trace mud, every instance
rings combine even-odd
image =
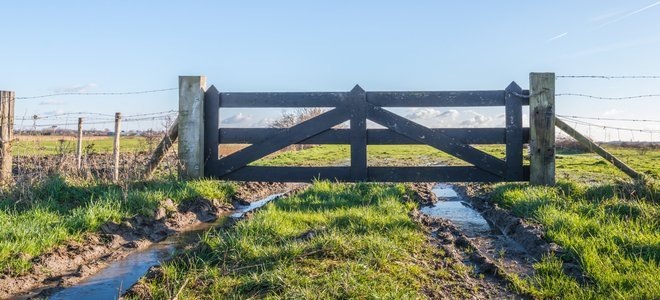
[[[152,217],[137,216],[118,223],[107,223],[101,226],[100,232],[87,234],[82,241],[72,241],[33,259],[33,267],[29,274],[12,278],[6,274],[0,275],[0,298],[26,299],[38,295],[42,296],[75,284],[104,268],[110,263],[124,258],[134,252],[139,251],[176,233],[192,229],[199,224],[216,220],[219,216],[232,210],[237,206],[259,199],[264,195],[281,192],[298,187],[290,184],[246,183],[239,185],[231,206],[214,199],[192,199],[177,205],[170,199],[164,199]]]

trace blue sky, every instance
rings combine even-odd
[[[660,1],[648,1],[328,1],[6,1],[1,4],[0,33],[6,44],[0,48],[0,89],[16,91],[17,96],[31,96],[63,91],[108,92],[146,90],[176,87],[178,75],[207,75],[209,83],[224,91],[349,91],[357,82],[366,90],[458,90],[503,89],[513,80],[527,89],[529,72],[546,71],[560,74],[660,75]],[[105,113],[121,112],[127,115],[177,109],[177,92],[168,92],[129,96],[67,96],[17,101],[16,116],[26,116],[79,111]],[[619,101],[600,101],[571,97],[557,98],[557,110],[560,114],[603,117],[659,119],[660,98]],[[557,79],[557,93],[570,92],[609,96],[660,94],[660,80],[593,80]],[[223,111],[221,118],[241,120],[236,126],[254,126],[282,113],[272,110]],[[489,119],[487,125],[496,125],[498,111],[456,109],[458,121]],[[446,110],[397,111],[431,125]],[[658,128],[659,123],[628,123],[610,122],[614,126]],[[127,128],[160,126],[160,121],[127,124]]]

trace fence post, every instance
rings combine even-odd
[[[12,181],[12,160],[11,145],[13,138],[14,112],[15,96],[14,91],[0,91],[0,183],[6,183]]]
[[[352,181],[365,181],[368,179],[367,156],[367,144],[366,111],[367,107],[366,98],[366,93],[358,84],[350,91],[350,102],[347,104],[351,107],[350,124],[350,141],[351,163],[350,173]]]
[[[204,174],[210,174],[215,167],[217,166],[219,157],[219,137],[218,133],[219,121],[219,111],[220,93],[213,85],[204,93],[204,136],[203,140],[204,148]]]
[[[181,164],[180,173],[182,177],[190,179],[199,178],[203,177],[204,173],[204,107],[203,102],[206,86],[206,76],[179,76],[179,125],[178,132],[179,136],[178,149],[179,159]]]
[[[120,147],[121,125],[121,113],[117,112],[115,115],[115,130],[113,148],[113,158],[114,162],[113,173],[113,181],[118,183],[119,177],[119,173],[120,151]]]
[[[83,118],[78,118],[78,127],[77,146],[76,150],[77,160],[78,170],[82,170],[82,147],[83,127]]]
[[[530,184],[535,185],[555,185],[555,73],[530,73]]]

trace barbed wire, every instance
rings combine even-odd
[[[559,75],[555,77],[558,78],[562,78],[585,79],[638,79],[660,79],[660,76],[656,75]]]
[[[42,95],[32,96],[16,97],[14,98],[18,100],[35,99],[51,97],[62,96],[110,96],[129,95],[144,94],[162,92],[169,91],[178,90],[178,86],[177,88],[171,88],[148,90],[138,91],[116,92],[74,92],[54,93]]]
[[[568,120],[574,123],[583,125],[597,127],[595,128],[612,129],[621,130],[635,132],[656,133],[660,133],[660,130],[650,129],[629,128],[612,126],[598,124],[587,122],[580,120],[568,117],[558,117],[563,120]]]
[[[556,97],[567,96],[583,97],[588,98],[603,100],[627,100],[631,99],[648,98],[660,97],[660,94],[654,94],[636,95],[632,96],[612,97],[608,97],[591,95],[587,94],[575,93],[558,93],[560,94],[555,94]]]
[[[648,119],[634,119],[618,118],[596,117],[577,116],[571,115],[557,115],[557,117],[571,118],[576,119],[585,119],[596,120],[613,121],[617,121],[638,122],[656,122],[660,123],[660,120]]]

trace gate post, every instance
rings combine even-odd
[[[356,182],[368,180],[367,155],[367,133],[366,122],[367,118],[366,113],[366,92],[357,84],[350,92],[350,100],[347,104],[351,108],[350,117],[350,142],[351,164],[350,169],[351,179]]]
[[[555,73],[530,73],[530,184],[535,185],[555,185]]]
[[[179,76],[179,95],[178,140],[178,154],[180,162],[180,176],[189,179],[201,178],[204,174],[204,107],[203,102],[206,85],[206,76]]]

